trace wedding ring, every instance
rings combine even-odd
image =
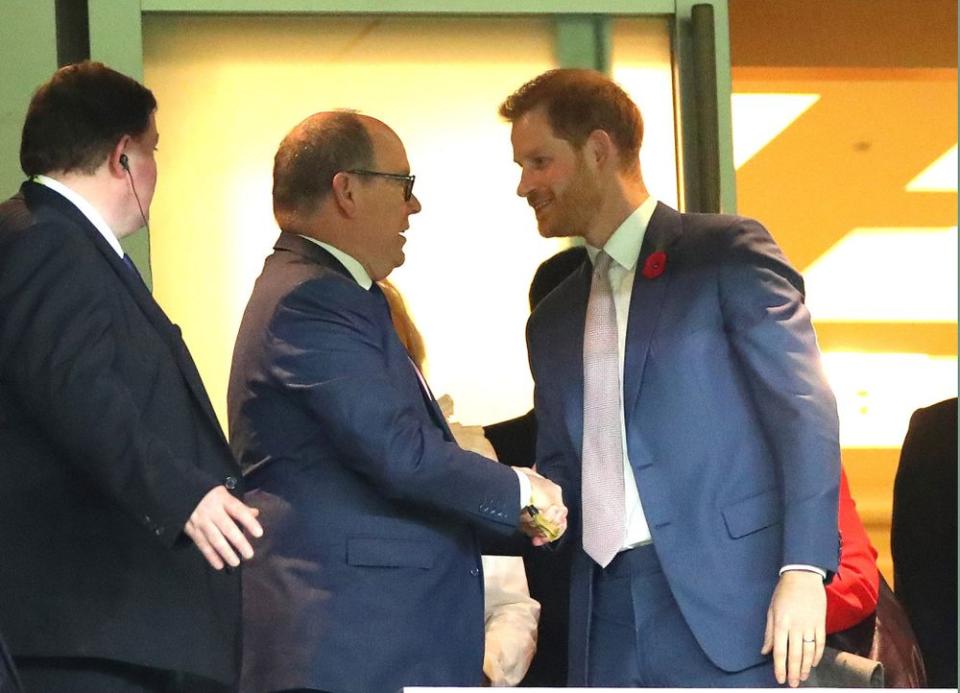
[[[809,639],[803,638],[802,641],[804,643],[815,643],[816,641],[816,639]]]

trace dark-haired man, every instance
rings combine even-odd
[[[571,510],[571,541],[575,542],[571,576],[568,680],[572,685],[685,687],[798,685],[820,658],[824,645],[825,579],[837,569],[838,427],[835,401],[821,373],[816,343],[804,302],[802,282],[763,227],[749,219],[716,215],[683,215],[653,200],[645,189],[638,160],[643,120],[630,98],[606,76],[588,70],[554,70],[526,83],[501,106],[500,114],[511,122],[514,157],[522,172],[517,192],[533,207],[541,236],[583,236],[591,260],[546,297],[531,317],[527,331],[538,427],[537,470],[561,484]]]
[[[58,70],[33,96],[23,128],[20,162],[29,179],[15,196],[0,206],[0,621],[28,692],[228,691],[238,674],[240,599],[239,572],[222,570],[253,554],[244,530],[257,537],[262,531],[253,511],[230,493],[239,491],[239,472],[180,333],[156,303],[118,241],[146,223],[157,177],[155,99],[141,84],[98,63],[85,62]]]
[[[511,535],[519,524],[538,544],[546,541],[520,511],[530,501],[563,530],[566,515],[557,486],[526,470],[513,470],[457,446],[438,405],[396,334],[386,300],[377,283],[403,262],[408,217],[421,211],[405,150],[397,134],[379,120],[351,112],[329,112],[310,115],[284,138],[274,160],[273,210],[282,231],[255,286],[241,324],[234,353],[228,396],[231,441],[246,475],[248,498],[273,530],[244,574],[244,691],[312,690],[361,693],[396,690],[409,685],[480,685],[484,647],[483,584],[477,530]]]

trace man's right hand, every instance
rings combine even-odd
[[[528,477],[531,483],[531,504],[536,507],[542,520],[550,524],[557,529],[556,535],[552,538],[545,536],[542,531],[526,513],[522,515],[520,530],[532,538],[532,543],[536,546],[541,546],[557,539],[566,531],[568,510],[563,502],[561,487],[530,469],[514,468]]]
[[[260,510],[248,506],[231,494],[223,485],[214,488],[205,495],[193,512],[184,528],[185,533],[190,537],[213,568],[220,571],[225,563],[233,567],[239,566],[240,562],[237,552],[245,559],[251,559],[254,554],[252,547],[241,527],[254,537],[261,537],[264,531],[256,518]]]

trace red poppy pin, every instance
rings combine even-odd
[[[642,275],[647,279],[654,279],[660,276],[665,270],[667,259],[666,253],[662,251],[657,251],[652,253],[647,257],[642,270]]]

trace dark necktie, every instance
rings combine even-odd
[[[125,265],[141,283],[145,283],[138,269],[132,259],[128,254],[124,253],[122,260]]]

